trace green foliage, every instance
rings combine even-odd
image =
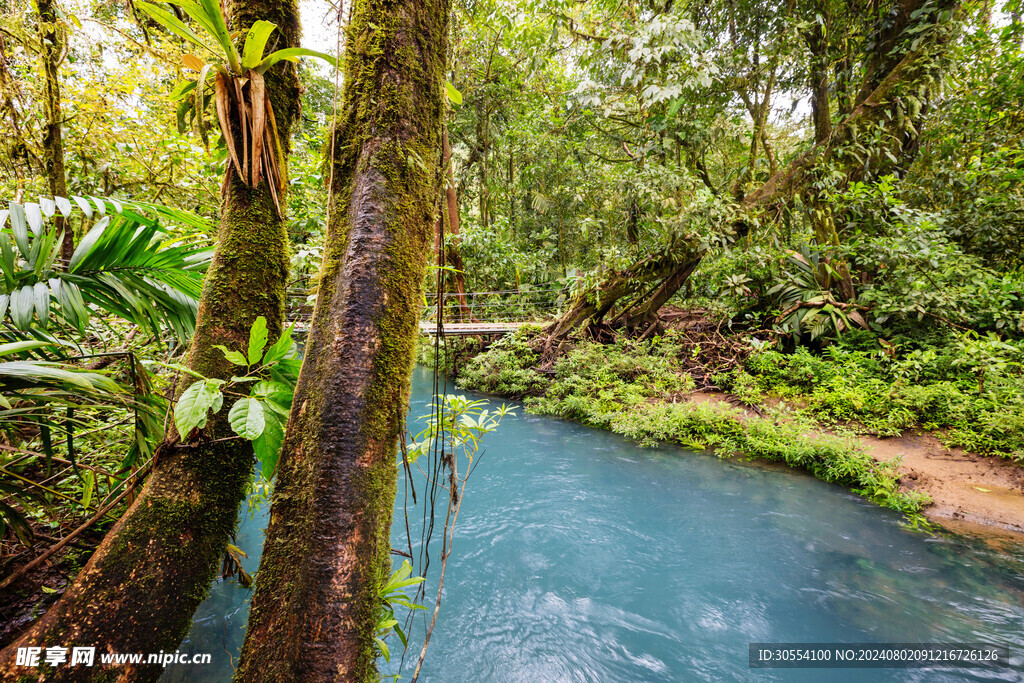
[[[253,442],[254,450],[260,463],[263,477],[268,480],[273,477],[283,441],[283,436],[301,363],[292,335],[293,327],[287,328],[273,345],[267,348],[268,335],[265,317],[259,316],[253,325],[245,354],[217,345],[229,363],[244,369],[244,374],[233,376],[230,381],[206,378],[182,366],[171,367],[199,378],[181,394],[174,407],[175,426],[182,440],[191,441],[205,428],[210,414],[216,414],[221,410],[225,396],[236,398],[229,410],[228,419],[231,428],[239,437]],[[240,393],[249,383],[253,383],[248,395]]]
[[[49,199],[23,205],[10,201],[8,209],[0,212],[0,262],[4,278],[0,288],[0,319],[8,316],[18,330],[25,331],[35,327],[46,329],[51,321],[51,308],[56,305],[60,326],[83,335],[94,307],[147,328],[159,336],[164,325],[173,329],[180,339],[187,339],[193,330],[201,279],[211,256],[206,246],[177,243],[155,219],[146,217],[145,213],[187,220],[195,226],[203,223],[183,212],[156,210],[150,205],[93,198],[74,197]],[[50,221],[60,215],[67,220],[77,208],[87,218],[102,215],[79,243],[68,265],[59,262],[62,233]]]
[[[802,407],[807,414],[827,424],[846,424],[883,436],[894,436],[914,427],[945,430],[940,436],[949,446],[959,446],[974,452],[1024,460],[1024,435],[1018,428],[1024,421],[1024,377],[1019,369],[1024,350],[1020,343],[1012,344],[993,337],[979,338],[968,333],[942,346],[877,347],[870,350],[853,349],[838,345],[828,347],[823,355],[816,355],[802,347],[790,354],[767,350],[749,356],[743,369],[719,378],[722,387],[735,392],[739,386],[750,386],[759,394],[780,397]]]
[[[648,445],[660,442],[669,442],[696,449],[714,448],[720,457],[742,456],[781,462],[804,469],[819,479],[845,486],[880,505],[914,516],[928,500],[923,494],[899,491],[896,462],[877,462],[859,447],[847,441],[833,437],[811,438],[806,435],[806,426],[786,415],[779,415],[772,419],[741,419],[736,411],[723,409],[706,404],[659,404],[613,413],[607,421],[612,430]]]
[[[412,602],[403,589],[417,585],[425,581],[423,576],[411,576],[413,568],[407,560],[403,560],[401,566],[393,572],[387,581],[382,584],[378,592],[379,606],[374,629],[374,642],[376,649],[376,656],[383,656],[386,662],[390,662],[390,650],[385,640],[393,631],[398,636],[404,648],[407,644],[407,637],[394,613],[395,607],[399,606],[411,610],[424,610],[423,606]]]
[[[47,354],[60,348],[57,341],[23,341],[0,345],[0,422],[0,430],[9,444],[19,444],[26,432],[39,433],[46,471],[50,470],[56,451],[53,436],[65,434],[69,457],[81,492],[79,503],[82,509],[90,510],[97,482],[93,471],[79,469],[74,450],[75,432],[94,427],[89,416],[98,416],[102,419],[128,414],[133,430],[127,454],[121,453],[120,471],[128,470],[139,457],[152,455],[153,445],[162,435],[160,419],[164,402],[153,391],[144,369],[131,354],[126,354],[132,380],[126,384],[102,372],[84,370],[72,363],[47,359]],[[10,528],[21,542],[30,544],[33,534],[26,517],[18,509],[38,512],[40,502],[47,503],[60,496],[69,497],[59,491],[60,482],[47,487],[20,473],[26,465],[16,466],[7,462],[8,458],[0,457],[0,472],[6,481],[0,488],[0,539]],[[12,457],[14,464],[27,459]],[[46,499],[36,495],[46,491]]]
[[[677,360],[679,350],[670,336],[651,341],[635,343],[624,341],[608,346],[592,343],[583,343],[557,361],[555,368],[555,378],[543,396],[526,402],[531,410],[573,419],[607,428],[612,414],[622,410],[642,406],[652,399],[675,395],[693,390],[693,380],[681,370]]]
[[[515,333],[505,337],[491,345],[487,353],[475,356],[463,369],[458,381],[459,387],[515,398],[539,393],[547,383],[546,378],[534,369],[539,359],[537,352],[529,345],[528,332],[524,327]]]
[[[408,449],[407,458],[410,465],[439,448],[445,453],[450,454],[457,468],[460,456],[472,461],[479,451],[482,437],[496,430],[506,415],[514,415],[504,404],[497,410],[493,412],[486,408],[487,400],[471,400],[461,395],[449,394],[435,397],[435,411],[420,418],[427,421],[427,427],[418,434]]]
[[[919,511],[926,500],[918,494],[899,492],[897,484],[898,476],[894,463],[878,463],[853,444],[834,438],[810,439],[805,433],[812,427],[796,415],[781,412],[768,419],[743,419],[738,411],[702,403],[674,402],[677,396],[693,389],[693,380],[678,367],[679,343],[672,334],[649,342],[609,344],[583,343],[556,362],[555,377],[542,396],[526,399],[529,411],[578,420],[586,424],[612,430],[648,445],[664,441],[699,450],[714,449],[723,457],[743,456],[783,462],[804,469],[820,479],[849,487],[877,503],[911,515]],[[803,382],[797,386],[817,386],[826,368],[834,378],[847,371],[802,350],[790,366],[781,366],[782,353],[770,352],[755,355],[750,370],[764,369],[766,378],[782,378],[791,372]],[[497,345],[471,362],[471,367],[492,369],[491,375],[480,372],[462,377],[462,385],[477,389],[476,379],[481,378],[490,386],[517,387],[509,383],[492,383],[493,367],[500,365],[506,369],[516,355]],[[754,375],[743,373],[732,381],[734,389],[746,382],[747,400],[754,402],[760,396]]]

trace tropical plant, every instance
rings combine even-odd
[[[264,478],[271,480],[279,457],[298,372],[301,364],[292,335],[293,327],[287,328],[273,345],[267,348],[268,334],[266,319],[260,315],[251,328],[248,348],[244,351],[230,350],[221,345],[216,346],[235,367],[244,368],[244,374],[236,375],[229,381],[207,378],[181,365],[169,366],[197,378],[180,396],[174,408],[175,427],[183,440],[188,441],[197,435],[206,425],[210,414],[219,412],[223,406],[225,395],[236,398],[229,411],[228,418],[233,431],[240,438],[252,441]],[[253,383],[249,394],[242,393],[238,390],[247,383]]]
[[[811,340],[834,333],[839,334],[855,326],[865,330],[869,326],[854,303],[843,302],[832,292],[831,284],[841,282],[841,275],[824,256],[817,252],[812,252],[808,245],[803,245],[800,252],[790,251],[786,259],[787,268],[784,272],[784,279],[769,290],[767,294],[776,296],[778,305],[782,310],[776,320],[779,330],[784,333],[792,334],[799,343],[802,333],[809,332]]]
[[[383,656],[386,662],[390,662],[390,650],[384,639],[393,631],[397,634],[404,648],[407,644],[407,637],[395,616],[394,610],[395,606],[401,606],[411,610],[419,609],[424,610],[424,606],[413,603],[404,591],[405,588],[420,584],[425,580],[422,576],[410,577],[413,568],[407,560],[403,560],[401,566],[393,572],[387,582],[382,585],[378,593],[380,604],[374,630],[374,640],[379,656]]]
[[[314,56],[336,66],[336,59],[323,53],[301,47],[285,48],[264,56],[267,43],[277,25],[261,19],[249,27],[240,56],[229,31],[219,0],[175,0],[172,4],[182,8],[202,29],[198,34],[172,13],[157,5],[139,1],[136,6],[170,31],[203,49],[212,60],[207,61],[193,54],[182,57],[186,67],[198,72],[197,78],[179,82],[171,94],[171,100],[178,102],[177,113],[179,132],[186,129],[186,118],[193,122],[201,139],[209,145],[203,114],[213,100],[221,133],[229,155],[225,171],[225,187],[233,172],[249,187],[255,187],[266,176],[279,216],[281,212],[279,196],[284,189],[284,160],[271,101],[264,82],[264,72],[282,60],[296,61],[301,56]],[[207,83],[212,79],[212,92]]]
[[[183,340],[192,335],[202,277],[211,256],[207,247],[172,240],[157,220],[147,217],[144,213],[186,221],[192,228],[206,227],[202,220],[183,212],[140,203],[94,198],[56,198],[23,205],[12,201],[0,214],[0,269],[4,275],[0,288],[0,320],[9,319],[17,330],[24,333],[33,328],[47,329],[52,319],[51,307],[56,302],[59,320],[82,335],[95,307],[147,328],[159,336],[164,325],[171,328]],[[77,246],[69,264],[59,261],[62,233],[47,221],[58,213],[68,219],[76,206],[87,219],[101,216]]]
[[[130,384],[123,384],[102,373],[80,369],[72,364],[38,357],[60,346],[58,341],[33,340],[0,344],[0,385],[0,429],[8,443],[17,443],[22,433],[38,434],[47,470],[54,455],[54,434],[63,432],[67,446],[67,455],[77,475],[92,490],[96,480],[91,472],[80,470],[76,459],[75,430],[88,425],[82,413],[115,413],[127,410],[134,412],[134,440],[121,465],[122,472],[127,471],[139,458],[152,455],[152,446],[162,434],[161,416],[163,400],[155,394],[143,368],[131,354],[125,354],[129,363]],[[0,526],[1,538],[9,527],[24,544],[32,542],[31,526],[14,505],[26,509],[28,497],[42,490],[53,495],[52,490],[8,469],[6,462],[0,462],[0,469],[5,481],[0,488]],[[87,495],[82,504],[87,509],[91,495]]]

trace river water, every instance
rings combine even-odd
[[[529,415],[520,408],[485,440],[485,452],[470,479],[445,580],[444,599],[421,679],[433,681],[722,681],[744,680],[913,681],[996,680],[1024,681],[1024,546],[993,546],[965,536],[932,536],[902,528],[899,515],[865,502],[842,489],[791,470],[730,461],[671,447],[644,449],[616,435],[559,420]],[[1000,670],[824,669],[812,670],[748,669],[748,644],[752,642],[986,642],[1010,646],[1013,668]],[[164,681],[228,681],[241,644],[248,608],[248,591],[229,581],[215,585],[180,650],[213,653],[211,666],[168,668]],[[249,553],[248,569],[257,568],[267,510],[259,510],[251,520],[244,514],[236,543]],[[409,422],[429,410],[430,372],[416,368]],[[417,617],[402,675],[408,681],[423,637],[423,617]],[[400,484],[392,547],[407,548]],[[416,555],[422,509],[409,506]],[[391,636],[392,662],[381,669],[396,674],[401,644]],[[437,583],[427,582],[430,606]],[[438,575],[437,550],[430,577]]]

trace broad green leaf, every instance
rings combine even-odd
[[[261,61],[254,70],[261,74],[278,62],[284,60],[289,60],[294,61],[296,57],[305,56],[316,57],[325,61],[332,66],[337,67],[337,60],[328,54],[304,48],[286,48],[272,53]]]
[[[196,44],[215,54],[218,53],[172,13],[154,4],[140,0],[135,3],[136,7],[144,12],[171,32]]]
[[[39,205],[35,203],[26,203],[24,206],[25,214],[28,225],[34,235],[40,236],[43,230],[43,217]]]
[[[11,317],[16,327],[21,330],[26,330],[30,327],[33,316],[35,298],[34,287],[31,285],[26,285],[11,293]]]
[[[93,215],[93,211],[92,206],[89,201],[82,197],[76,196],[72,196],[71,198],[79,207],[86,216],[86,217],[91,219]]]
[[[218,398],[223,399],[219,386],[215,383],[204,380],[200,380],[189,386],[177,401],[174,410],[175,425],[182,439],[187,439],[194,429],[205,427],[208,417],[208,412]]]
[[[6,356],[11,354],[50,346],[55,346],[53,342],[38,340],[29,340],[27,341],[13,342],[4,344],[0,344],[0,357]]]
[[[36,314],[43,329],[47,328],[48,320],[50,295],[49,288],[46,283],[38,282],[33,285],[35,298],[35,308]]]
[[[251,395],[258,398],[271,400],[283,405],[290,405],[293,392],[292,387],[285,383],[274,381],[260,380],[252,389]]]
[[[449,100],[458,105],[463,104],[463,98],[461,92],[455,88],[451,81],[445,80],[445,87],[447,96]]]
[[[186,96],[196,88],[197,84],[197,80],[183,80],[178,83],[172,91],[168,98],[173,102]]]
[[[263,358],[263,364],[269,364],[275,362],[288,356],[294,345],[292,338],[294,328],[294,324],[288,326],[283,332],[281,336],[266,352]]]
[[[254,440],[263,433],[265,425],[264,411],[262,405],[258,400],[250,398],[242,398],[235,402],[228,414],[230,424],[234,432],[246,440]]]
[[[374,637],[374,640],[380,650],[382,655],[386,662],[390,662],[390,652],[387,645],[382,639],[378,637]]]
[[[279,458],[284,436],[284,422],[272,411],[264,411],[264,427],[262,433],[253,442],[254,451],[261,465],[261,471],[263,476],[268,479],[272,479]]]
[[[72,208],[70,201],[66,198],[62,197],[55,197],[54,201],[57,207],[60,211],[64,218],[68,218],[71,214]]]
[[[75,249],[68,267],[68,272],[74,272],[77,267],[96,245],[103,236],[105,230],[110,223],[110,217],[104,217],[96,223],[81,241]]]
[[[258,363],[262,357],[267,341],[268,336],[267,323],[265,317],[259,316],[253,324],[250,333],[247,356],[250,365],[254,365]]]
[[[237,366],[247,366],[246,358],[241,352],[229,350],[223,345],[215,345],[214,348],[221,350],[227,360]]]
[[[246,69],[251,69],[257,67],[262,60],[266,44],[273,31],[277,28],[276,25],[267,21],[261,20],[254,23],[247,34],[243,49],[242,63],[242,67]]]
[[[24,209],[21,205],[14,202],[10,202],[9,207],[10,213],[9,217],[16,245],[23,256],[27,259],[30,253],[30,248],[28,234],[28,228]]]
[[[52,217],[56,209],[56,205],[53,199],[42,197],[39,200],[39,208],[43,215],[48,218]]]
[[[8,291],[13,287],[14,282],[16,259],[9,237],[6,233],[0,233],[0,267],[2,267],[4,276]]]
[[[211,33],[226,56],[231,71],[241,76],[240,59],[231,37],[225,21],[221,7],[220,0],[199,0],[199,4],[205,12],[212,27]]]

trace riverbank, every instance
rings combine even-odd
[[[717,348],[715,372],[701,372],[700,345],[689,336],[672,331],[643,342],[622,341],[606,345],[581,341],[543,372],[529,330],[506,338],[483,351],[471,344],[444,353],[443,365],[456,376],[460,387],[523,400],[531,412],[562,417],[620,433],[644,444],[668,442],[695,449],[712,449],[721,457],[758,458],[800,468],[821,479],[842,485],[883,506],[901,511],[915,524],[924,518],[948,526],[977,525],[1024,539],[1024,455],[1016,426],[1024,411],[1012,394],[1013,378],[989,377],[989,390],[975,397],[970,390],[977,378],[947,359],[944,364],[954,372],[943,375],[934,372],[938,353],[922,364],[920,354],[891,358],[862,350],[832,348],[817,356],[802,349],[791,355],[747,346],[747,353],[721,354]],[[918,377],[909,377],[906,369],[916,363]],[[743,345],[731,341],[733,352]],[[432,362],[429,352],[421,359]]]

